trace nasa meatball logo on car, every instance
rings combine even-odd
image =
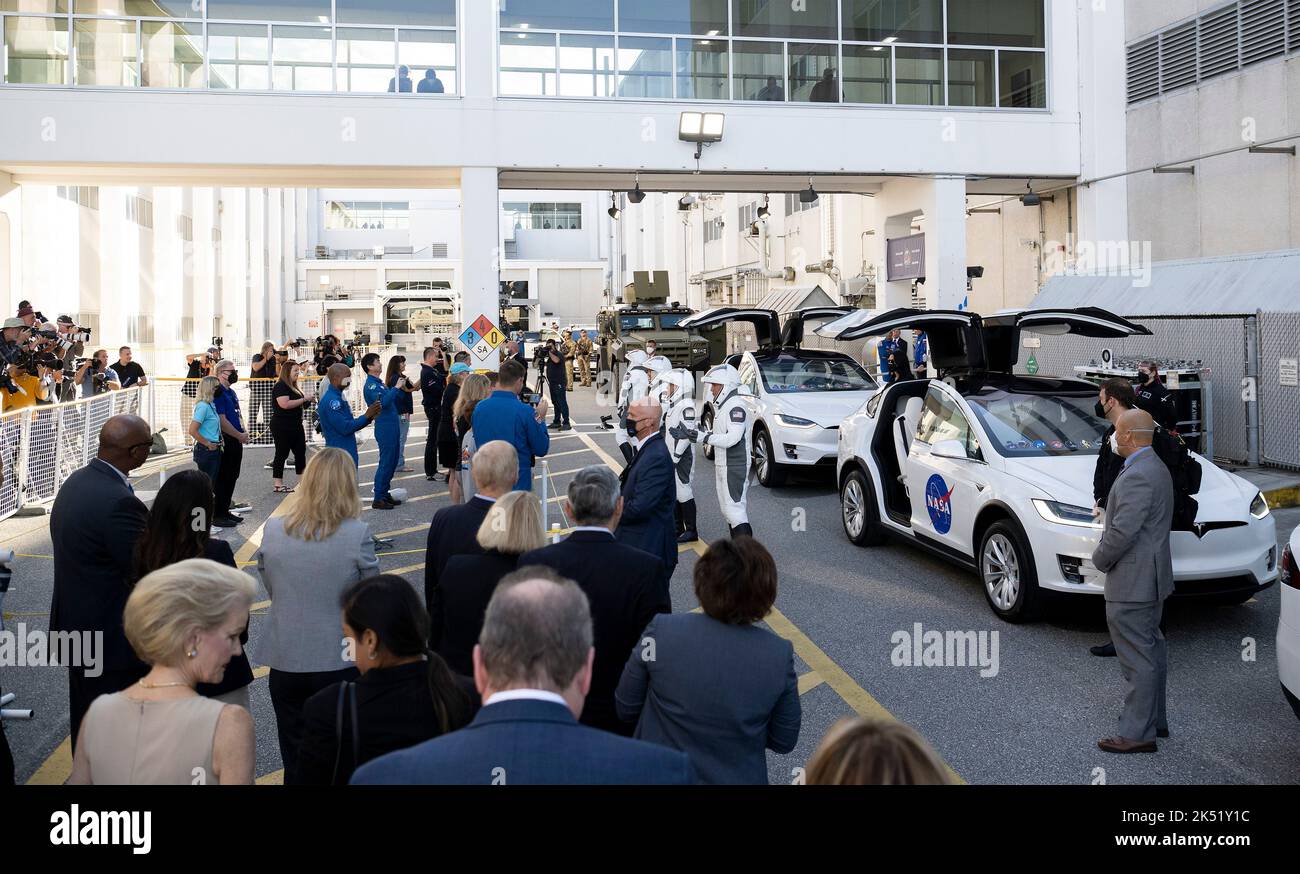
[[[942,477],[936,474],[931,476],[927,483],[925,493],[925,503],[933,526],[936,532],[944,534],[949,532],[952,521],[951,502],[952,488],[948,487]]]

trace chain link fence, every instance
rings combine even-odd
[[[1260,362],[1258,384],[1258,405],[1260,421],[1260,463],[1291,469],[1300,469],[1300,428],[1300,386],[1296,385],[1297,363],[1300,359],[1300,313],[1282,313],[1268,312],[1259,315],[1259,346]]]
[[[1183,362],[1211,369],[1213,447],[1216,457],[1243,463],[1248,460],[1247,409],[1243,397],[1242,382],[1247,373],[1247,316],[1221,316],[1199,318],[1135,316],[1125,317],[1149,328],[1153,335],[1116,339],[1089,338],[1070,334],[1049,336],[1023,332],[1017,372],[1026,373],[1030,354],[1035,358],[1040,376],[1075,377],[1074,366],[1100,366],[1102,349],[1110,349],[1117,358],[1148,358],[1168,362]],[[1036,337],[1042,341],[1038,348],[1024,349],[1023,339]]]

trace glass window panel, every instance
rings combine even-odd
[[[678,39],[676,56],[677,86],[677,97],[683,99],[728,100],[728,73],[727,42],[723,40],[702,40]]]
[[[1044,47],[1045,30],[1043,0],[962,0],[948,5],[948,25],[949,43],[959,44],[1031,47]]]
[[[559,84],[561,95],[579,97],[609,97],[614,95],[614,38],[610,36],[569,35],[561,34],[559,55],[561,72]]]
[[[800,3],[786,2],[782,0],[733,0],[733,25],[737,36],[836,40],[839,36],[837,22],[838,0],[804,0]]]
[[[269,90],[268,49],[267,27],[259,25],[208,24],[209,65],[209,87],[216,89]]]
[[[7,83],[54,85],[67,84],[67,63],[69,51],[67,18],[60,19],[10,16],[4,19],[4,43],[7,59],[5,74]]]
[[[285,26],[275,26],[273,30],[273,86],[275,90],[296,91],[333,91],[331,52],[331,29],[327,27],[313,28]]]
[[[74,82],[78,85],[117,86],[134,86],[138,84],[136,68],[137,42],[135,22],[104,19],[74,19],[75,48],[76,54]]]
[[[556,80],[556,35],[552,33],[510,33],[502,32],[500,38],[500,55],[501,61],[500,90],[502,94],[529,96],[552,96],[557,93]]]
[[[728,29],[728,0],[618,0],[619,32],[633,32],[716,36],[726,34]]]
[[[672,84],[672,53],[671,38],[620,37],[618,49],[618,96],[636,98],[669,98],[673,97]]]
[[[585,30],[612,32],[614,28],[613,0],[500,0],[500,27],[505,28],[528,27],[534,29]]]
[[[785,100],[785,80],[783,43],[734,41],[733,46],[733,99],[780,102]]]
[[[843,79],[844,101],[849,103],[890,104],[890,50],[888,46],[870,46],[844,45],[843,50]]]
[[[883,41],[891,38],[899,42],[942,43],[943,32],[943,0],[843,0],[843,39],[858,41]]]
[[[156,88],[203,88],[202,22],[185,23],[144,21],[142,25],[142,55],[141,86]]]
[[[1000,51],[998,57],[999,85],[999,105],[1005,107],[1028,108],[1046,108],[1045,54],[1037,52],[1022,52]]]
[[[0,12],[47,13],[66,13],[68,9],[68,0],[0,0]]]
[[[895,50],[896,103],[904,105],[943,105],[943,66],[942,49],[899,46]]]
[[[456,25],[456,0],[336,0],[336,14],[338,23],[412,25],[442,26],[452,27]]]
[[[403,30],[398,31],[398,63],[410,67],[412,79],[416,80],[415,89],[416,94],[457,93],[456,34],[450,31]]]
[[[391,29],[338,28],[336,32],[335,54],[337,62],[338,90],[346,92],[382,93],[386,91],[394,74],[396,59],[395,32]]]
[[[329,23],[331,12],[331,0],[207,0],[207,19],[228,19],[262,21],[279,21]]]
[[[833,45],[791,43],[788,48],[789,62],[790,100],[797,102],[840,102],[839,89],[837,47]]]
[[[955,106],[994,106],[993,68],[993,54],[992,50],[950,49],[948,53],[948,104]]]
[[[201,7],[196,9],[190,0],[76,0],[74,12],[78,14],[91,15],[138,16],[160,18],[189,18],[198,19],[202,17]],[[66,2],[61,2],[57,5],[66,7]],[[34,4],[24,3],[29,6]]]

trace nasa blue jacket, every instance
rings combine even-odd
[[[349,452],[355,463],[359,463],[355,434],[368,425],[369,421],[364,414],[354,418],[349,403],[339,390],[332,385],[321,395],[318,407],[318,415],[322,435],[325,440],[326,446],[340,448]]]

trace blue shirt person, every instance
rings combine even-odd
[[[926,332],[923,331],[916,334],[914,341],[913,353],[914,357],[914,369],[919,372],[925,367],[928,350],[928,338]]]
[[[532,491],[532,466],[534,457],[546,455],[549,450],[549,434],[534,408],[519,399],[518,395],[527,371],[516,362],[508,361],[502,365],[499,378],[499,389],[477,404],[474,411],[471,424],[477,446],[482,446],[493,440],[503,440],[516,448],[519,462],[519,477],[514,490]],[[544,419],[544,408],[541,414]]]
[[[355,434],[369,424],[379,414],[380,404],[371,404],[363,416],[353,417],[349,403],[342,393],[350,383],[351,371],[343,364],[334,364],[328,372],[329,387],[321,395],[318,404],[318,418],[326,446],[340,448],[350,453],[355,463],[359,463]]]
[[[882,384],[888,384],[893,381],[893,376],[890,370],[889,361],[890,357],[896,349],[896,345],[891,335],[887,335],[878,342],[877,347],[880,380]]]
[[[417,91],[420,93],[445,93],[443,82],[438,78],[435,69],[427,69],[424,78],[417,84]]]
[[[399,384],[387,389],[378,374],[382,368],[380,356],[373,352],[363,356],[361,363],[367,374],[363,395],[365,402],[372,406],[379,403],[380,411],[375,420],[375,434],[380,453],[374,486],[374,508],[389,509],[398,504],[390,494],[391,483],[396,467],[401,446],[400,419],[397,404],[399,395],[405,392]]]

